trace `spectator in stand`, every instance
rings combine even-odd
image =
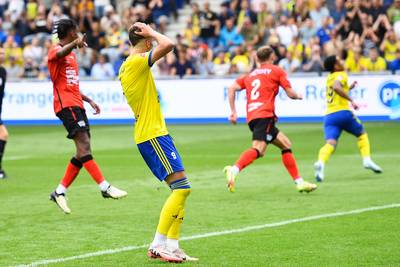
[[[217,56],[213,61],[213,71],[215,75],[219,76],[223,76],[228,74],[229,73],[230,65],[230,61],[229,56],[226,55],[226,53],[221,51],[222,52],[219,52]]]
[[[200,54],[200,59],[197,66],[198,72],[199,75],[204,76],[212,75],[214,70],[213,69],[213,64],[208,55],[207,51],[202,51],[204,52]]]
[[[397,51],[400,46],[400,42],[397,39],[393,30],[389,30],[385,35],[385,36],[380,46],[380,51],[384,54],[384,58],[388,64],[389,65],[390,65],[392,61],[396,59],[396,55]]]
[[[275,23],[274,19],[272,15],[269,15],[266,20],[266,23],[264,27],[260,28],[259,29],[259,42],[261,45],[264,44],[268,43],[268,41],[270,37],[272,32],[275,32]]]
[[[31,58],[27,58],[24,63],[22,77],[25,78],[38,78],[40,69],[39,70],[39,65]]]
[[[348,55],[345,61],[345,67],[346,71],[353,72],[360,72],[364,70],[365,68],[365,64],[366,58],[363,57],[361,47],[357,46],[356,46],[352,48],[354,49],[353,50],[348,52]]]
[[[26,45],[23,50],[23,54],[24,60],[27,60],[28,58],[32,59],[38,66],[42,61],[42,59],[44,55],[44,51],[42,46],[40,46],[39,41],[40,40],[36,37],[35,37],[31,40],[30,44]]]
[[[239,46],[235,48],[235,54],[231,62],[231,66],[234,65],[238,73],[245,73],[250,71],[250,60],[248,56],[245,52],[243,48],[240,46]]]
[[[201,11],[199,6],[198,3],[194,2],[196,3],[191,4],[192,11],[191,18],[191,23],[193,34],[194,36],[198,37],[200,34],[200,25]]]
[[[14,37],[11,35],[9,35],[6,40],[6,41],[3,46],[5,53],[5,59],[4,64],[5,66],[9,66],[10,62],[10,57],[12,57],[16,59],[16,64],[21,66],[23,65],[23,61],[22,50],[14,40]]]
[[[37,14],[35,19],[31,21],[30,20],[29,29],[30,27],[30,32],[34,34],[39,33],[45,33],[50,34],[52,30],[52,25],[57,21],[51,16],[47,17],[46,14],[46,9],[44,5],[39,5]]]
[[[48,67],[48,57],[46,54],[42,59],[42,60],[39,66],[39,72],[38,79],[42,80],[49,79],[50,79],[50,77]]]
[[[11,17],[11,21],[15,22],[18,18],[24,11],[24,8],[25,4],[23,0],[9,0],[8,9],[8,10],[10,13]]]
[[[298,35],[298,30],[296,25],[292,20],[289,24],[287,16],[282,16],[280,19],[280,24],[276,29],[276,31],[279,37],[281,43],[287,47],[288,46],[289,46],[292,41],[294,37]]]
[[[178,59],[172,67],[171,69],[171,73],[170,74],[174,76],[176,75],[182,78],[185,76],[189,76],[195,73],[194,67],[193,65],[187,58],[186,52],[182,51],[180,51],[178,55]]]
[[[8,59],[8,66],[6,67],[7,73],[8,78],[13,79],[21,78],[23,75],[23,70],[16,57],[14,56],[10,56]]]
[[[280,60],[278,65],[287,72],[290,73],[296,72],[296,71],[300,69],[301,65],[301,62],[293,57],[292,53],[288,53],[286,49],[285,48],[284,52],[281,50],[282,51],[281,53],[286,53],[286,57],[285,54],[282,54],[283,58]]]
[[[26,15],[28,20],[33,20],[35,19],[37,15],[38,3],[37,4],[36,0],[28,0],[27,4],[26,5]]]
[[[311,10],[310,13],[310,17],[313,21],[317,29],[322,27],[323,22],[324,18],[328,17],[330,16],[329,11],[327,7],[323,5],[322,0],[315,0],[315,9]]]
[[[369,50],[372,48],[377,46],[379,42],[379,39],[376,34],[373,28],[372,29],[372,24],[370,20],[371,18],[366,14],[362,13],[361,16],[361,21],[363,29],[363,30],[362,34],[360,38],[360,43],[363,44],[364,49],[363,50],[364,55],[367,56],[369,55]]]
[[[97,51],[99,51],[104,48],[106,47],[106,42],[105,33],[101,28],[99,22],[95,21],[92,21],[94,22],[90,25],[91,27],[86,31],[87,37],[87,41],[88,47],[89,47]]]
[[[316,33],[318,38],[319,38],[321,48],[322,46],[323,48],[325,44],[331,40],[331,32],[333,29],[333,27],[331,23],[330,22],[330,17],[324,17],[323,20],[321,28],[318,29],[317,33]]]
[[[8,3],[8,0],[0,0],[0,17],[3,17],[5,11]]]
[[[259,38],[259,32],[257,28],[257,25],[253,24],[250,18],[248,17],[246,17],[244,21],[241,29],[239,29],[241,35],[243,36],[245,44],[254,46],[259,43],[260,39]]]
[[[111,27],[107,33],[106,32],[106,37],[107,47],[112,48],[118,48],[121,44],[123,42],[121,33],[119,29],[119,25],[115,22],[112,22]]]
[[[168,17],[170,13],[169,4],[169,0],[150,0],[149,3],[149,7],[152,11],[153,19],[155,22],[155,23],[159,25],[160,23],[160,19],[161,17],[166,18]]]
[[[270,13],[268,10],[268,6],[266,2],[261,2],[259,5],[259,9],[257,12],[257,25],[258,29],[263,30],[264,30],[266,23],[267,25],[267,19],[269,15],[270,17]]]
[[[91,76],[94,78],[99,80],[114,79],[115,75],[112,64],[108,62],[108,56],[104,54],[100,54],[98,58],[98,62],[94,64],[91,71]]]
[[[95,13],[97,17],[102,17],[104,14],[104,10],[106,6],[110,5],[110,1],[108,0],[94,0],[95,12]]]
[[[119,15],[115,13],[114,8],[112,5],[109,5],[104,8],[105,16],[102,17],[100,21],[100,25],[102,30],[106,30],[111,28],[111,24],[114,22],[118,24],[119,25],[121,25],[121,21]]]
[[[364,68],[369,71],[372,72],[376,72],[385,71],[387,66],[385,61],[384,58],[380,57],[379,54],[378,50],[375,46],[374,48],[371,48],[369,52],[369,58],[366,59]]]
[[[391,71],[396,72],[394,71],[399,71],[400,69],[400,47],[399,47],[396,52],[396,58],[390,63],[389,68]]]
[[[200,37],[202,41],[203,42],[207,44],[210,48],[215,48],[218,44],[218,40],[217,36],[219,32],[220,27],[218,18],[216,13],[211,10],[209,2],[205,2],[204,5],[204,11],[200,13]]]
[[[234,25],[234,23],[233,19],[226,20],[226,24],[222,29],[220,33],[219,44],[219,49],[217,50],[223,50],[224,52],[228,51],[228,50],[233,52],[234,49],[244,43],[244,41],[243,36],[239,33],[238,33],[237,29]]]
[[[274,20],[278,22],[282,16],[288,16],[287,11],[286,13],[283,9],[283,3],[279,0],[275,0],[275,2],[270,2],[275,4],[274,12],[272,13],[274,18]]]
[[[393,25],[400,21],[400,0],[394,0],[394,1],[391,7],[387,10],[387,14],[390,21]]]
[[[13,21],[11,19],[11,12],[8,10],[7,10],[4,15],[2,22],[2,27],[3,31],[8,32],[11,30],[12,30],[13,26]]]
[[[310,47],[307,46],[301,42],[300,36],[295,36],[293,39],[292,43],[287,47],[287,52],[293,55],[294,59],[296,59],[300,62],[302,62],[306,60],[310,55],[311,54],[311,50]]]
[[[244,22],[246,17],[250,19],[253,24],[257,24],[257,15],[252,9],[251,11],[251,6],[250,6],[248,1],[244,0],[245,1],[241,1],[239,13],[238,11],[237,16],[237,27],[240,28],[241,28]]]
[[[76,53],[77,60],[79,69],[79,74],[80,76],[85,77],[90,76],[93,63],[93,59],[95,55],[93,49],[89,47],[85,47],[87,48],[80,48]]]
[[[333,18],[334,25],[335,24],[339,24],[345,18],[346,14],[346,9],[344,4],[344,0],[336,0],[335,3],[335,8],[329,12],[331,17]]]
[[[47,21],[46,26],[46,29],[48,24],[52,25],[58,21],[58,20],[67,18],[67,16],[62,12],[62,8],[57,2],[53,4],[47,17]],[[42,12],[46,10],[46,7],[42,5],[40,7],[39,5],[41,20],[44,20],[45,18],[45,13]],[[43,22],[38,22],[40,23],[35,23],[38,24],[43,24]]]
[[[157,61],[156,66],[156,70],[159,76],[169,76],[171,73],[171,66],[173,66],[175,64],[176,60],[175,54],[173,53],[168,53],[166,56]]]
[[[313,22],[310,18],[306,18],[306,19],[300,29],[300,36],[301,34],[303,44],[308,44],[311,39],[316,35],[316,29],[314,26]]]
[[[220,6],[221,11],[220,12],[218,17],[220,26],[221,28],[224,24],[225,25],[226,20],[230,19],[234,17],[234,14],[230,8],[229,2],[223,2]]]
[[[346,4],[347,4],[346,9],[347,10],[346,17],[348,20],[350,24],[349,26],[351,31],[355,34],[361,35],[363,31],[363,28],[361,22],[361,18],[362,14],[360,4],[360,0],[355,0],[351,1],[347,1]]]
[[[319,73],[323,71],[324,70],[323,63],[321,56],[321,50],[319,45],[313,45],[312,49],[311,50],[311,59],[303,66],[302,70],[306,72],[317,72]]]

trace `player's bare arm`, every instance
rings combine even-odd
[[[285,91],[288,97],[294,100],[302,100],[303,98],[302,94],[295,91],[293,88],[289,87],[290,88],[286,88]]]
[[[359,107],[348,94],[344,91],[340,82],[338,80],[334,82],[333,89],[338,95],[344,98],[350,102],[355,110],[359,109]],[[354,84],[353,82],[352,87]]]
[[[96,115],[100,114],[101,110],[99,106],[90,98],[82,93],[81,92],[82,100],[90,104],[92,108],[93,108],[95,112],[94,111],[94,115]]]
[[[174,46],[174,44],[172,40],[166,36],[157,32],[148,25],[143,23],[138,22],[133,25],[140,29],[134,33],[142,36],[146,38],[150,37],[155,39],[158,44],[153,50],[151,60],[151,64],[153,64],[161,58],[173,50]]]
[[[57,57],[60,58],[64,57],[68,55],[72,52],[72,50],[76,48],[87,47],[86,38],[86,34],[84,34],[80,36],[73,41],[67,44],[64,44],[63,46],[56,54]]]
[[[236,92],[242,90],[242,89],[238,83],[237,82],[233,82],[228,88],[228,96],[231,113],[229,117],[229,121],[233,124],[236,124],[237,122],[237,113],[235,103],[235,98]]]
[[[356,81],[355,81],[350,85],[349,89],[351,90],[355,88],[357,86],[358,82]]]

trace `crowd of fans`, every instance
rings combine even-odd
[[[240,73],[250,71],[254,66],[254,54],[258,47],[267,44],[274,48],[278,57],[277,64],[289,72],[323,72],[323,58],[334,54],[340,56],[344,61],[347,70],[351,72],[376,72],[390,70],[400,70],[400,0],[389,1],[379,0],[339,0],[333,1],[311,0],[284,1],[246,0],[234,0],[221,3],[220,13],[213,12],[207,2],[201,8],[197,3],[192,3],[192,13],[184,33],[178,37],[178,47],[175,56],[166,59],[165,66],[161,69],[163,74],[177,74],[181,76],[194,73],[202,75],[223,75]]]
[[[133,0],[130,7],[118,13],[117,8],[118,1],[106,0],[68,0],[60,1],[38,0],[0,0],[0,41],[5,51],[5,65],[9,78],[35,78],[48,79],[47,56],[48,49],[57,42],[55,34],[52,34],[57,21],[64,18],[71,18],[77,22],[81,31],[86,33],[88,48],[76,50],[81,77],[89,76],[98,79],[112,79],[116,77],[119,68],[129,52],[128,36],[127,31],[134,22],[141,21],[152,25],[163,33],[167,25],[171,20],[176,20],[178,15],[177,10],[185,4],[184,0]]]
[[[274,48],[278,57],[277,63],[288,72],[323,72],[323,59],[327,56],[335,54],[343,58],[347,70],[351,72],[376,72],[388,70],[400,70],[400,0],[338,0],[334,1],[312,0],[233,0],[222,2],[218,13],[214,12],[206,1],[201,7],[195,0],[191,4],[192,12],[186,23],[184,31],[176,36],[176,49],[158,62],[154,69],[157,75],[175,75],[181,77],[189,75],[227,75],[247,72],[255,66],[254,54],[258,47],[267,44]],[[75,0],[59,1],[37,0],[0,0],[0,40],[5,50],[6,59],[4,63],[10,77],[16,77],[48,79],[47,60],[47,52],[56,40],[52,34],[54,23],[62,18],[69,17],[77,22],[81,31],[86,33],[89,47],[76,51],[81,76],[88,76],[98,79],[112,79],[116,77],[120,66],[129,53],[129,45],[127,31],[134,22],[139,21],[150,24],[164,33],[170,23],[174,23],[178,15],[177,10],[188,4],[186,0],[133,0],[131,6],[118,13],[115,4],[119,1],[101,0]]]

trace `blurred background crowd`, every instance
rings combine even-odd
[[[76,50],[81,76],[96,79],[115,79],[120,66],[129,53],[129,46],[127,30],[134,22],[139,21],[150,24],[159,31],[167,34],[176,39],[177,45],[173,53],[158,62],[154,69],[155,76],[173,76],[208,75],[221,76],[247,72],[255,66],[254,57],[256,49],[260,46],[267,44],[274,48],[278,57],[277,64],[289,72],[323,72],[323,58],[329,55],[336,54],[342,58],[348,71],[353,72],[376,72],[400,70],[400,0],[296,0],[250,0],[213,1],[213,5],[206,1],[166,0],[133,0],[121,7],[120,1],[104,0],[75,0],[59,1],[37,0],[0,0],[0,40],[5,50],[6,59],[4,63],[10,78],[48,78],[47,61],[47,50],[57,41],[52,33],[54,23],[58,20],[67,17],[74,19],[79,25],[81,31],[87,34],[88,48]],[[169,31],[177,22],[184,20],[184,26],[176,32]],[[183,8],[190,11],[183,13]]]

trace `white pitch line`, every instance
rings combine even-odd
[[[218,236],[234,234],[269,228],[271,228],[297,223],[302,222],[313,221],[321,219],[338,217],[357,214],[373,211],[388,209],[393,208],[400,208],[400,203],[396,203],[380,206],[376,206],[358,209],[347,211],[323,214],[300,218],[265,224],[259,225],[250,226],[241,228],[222,231],[211,232],[203,234],[194,235],[186,237],[181,238],[181,240],[192,240]],[[42,265],[47,265],[53,263],[58,263],[75,260],[88,258],[105,255],[115,254],[128,251],[132,251],[147,248],[149,244],[137,246],[130,246],[114,249],[105,250],[68,257],[55,259],[47,259],[33,262],[29,264],[23,265],[18,265],[15,267],[32,267]]]

